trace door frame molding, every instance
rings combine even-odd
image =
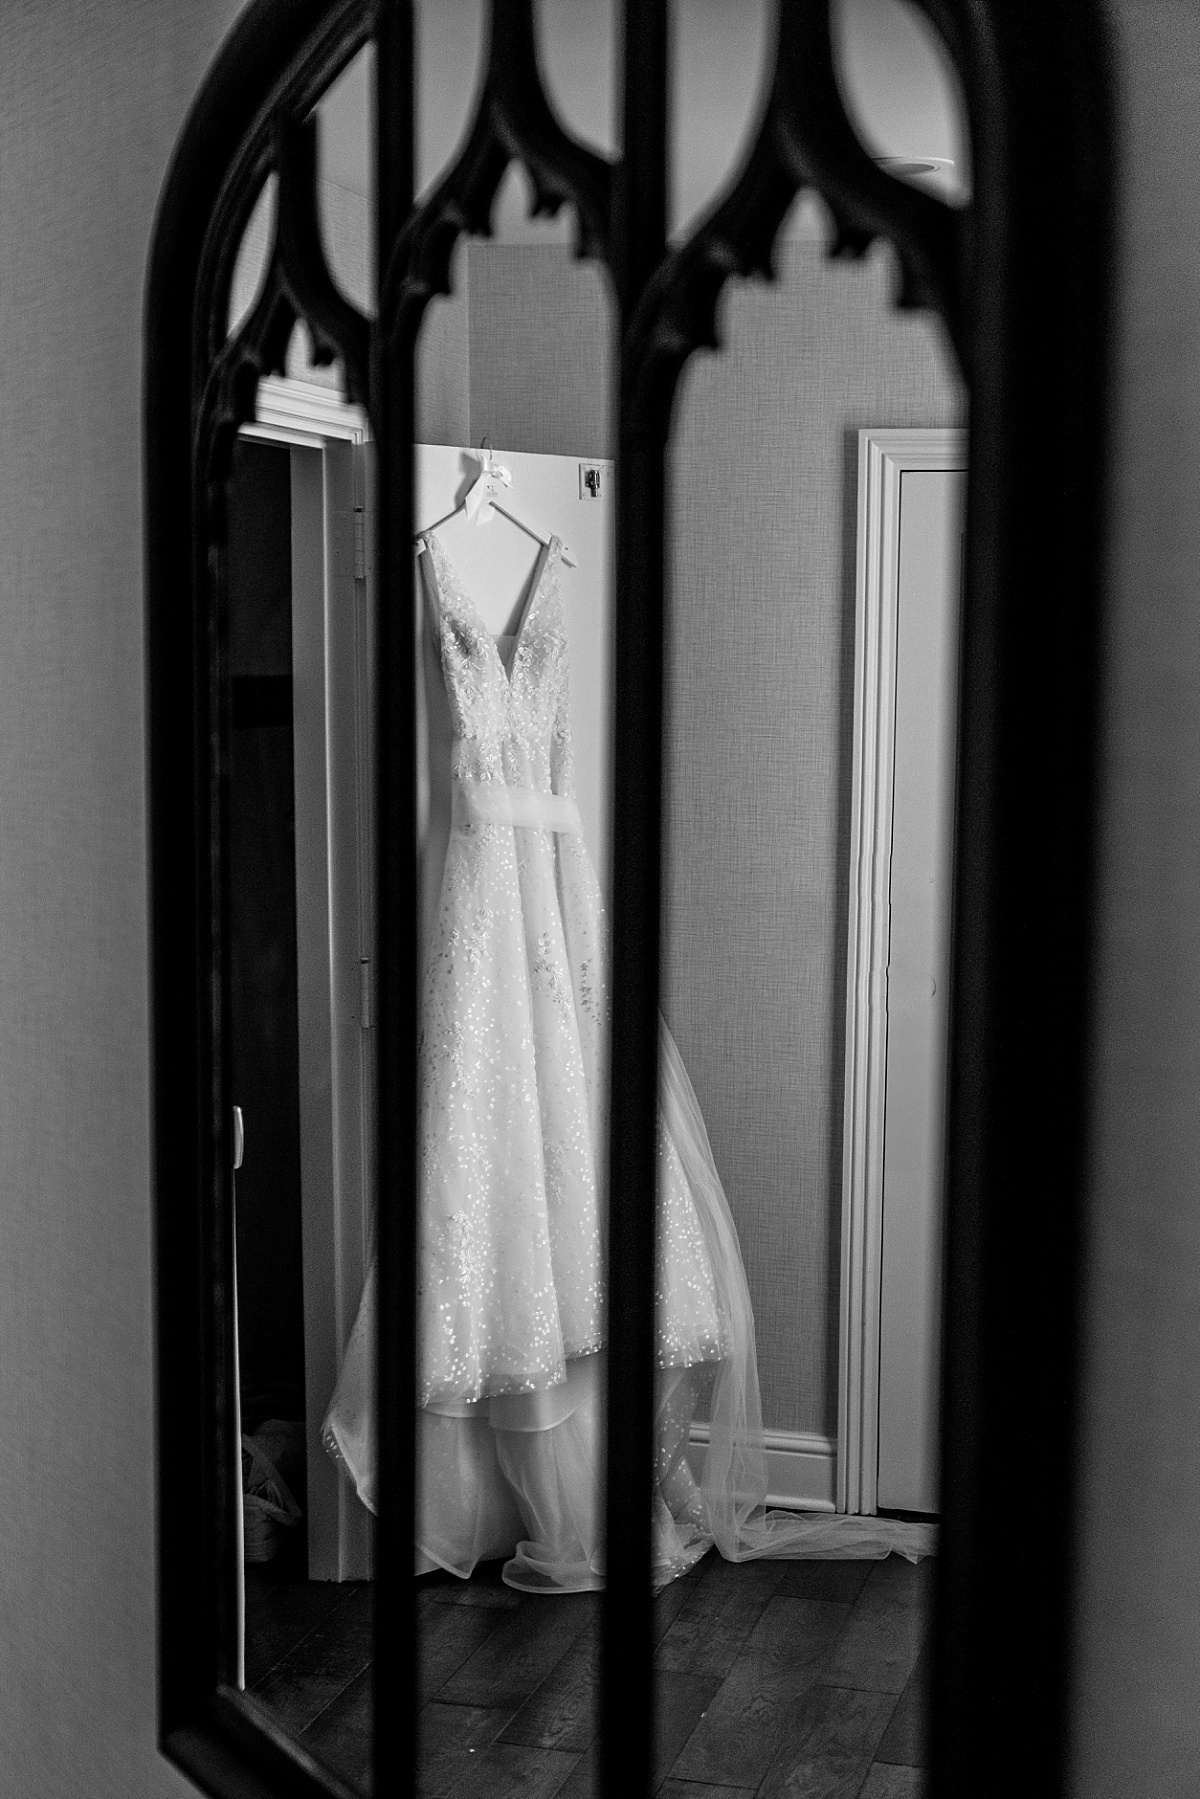
[[[296,841],[298,865],[305,846],[324,861],[321,877],[296,895],[300,972],[300,1078],[310,1117],[301,1133],[301,1158],[309,1579],[342,1581],[369,1578],[373,1567],[373,1522],[320,1442],[320,1427],[357,1311],[370,1252],[370,1224],[364,1201],[371,1188],[371,1058],[362,1040],[364,999],[370,966],[369,921],[373,873],[357,796],[366,786],[361,765],[349,806],[335,804],[335,792],[370,755],[366,593],[357,593],[353,635],[330,630],[334,613],[345,601],[343,568],[354,560],[353,542],[334,543],[335,534],[350,530],[346,499],[365,509],[367,472],[360,451],[371,435],[363,412],[345,402],[338,389],[297,378],[267,376],[258,384],[255,420],[240,427],[245,438],[318,451],[322,544],[301,545],[295,574],[311,592],[305,620],[293,620],[294,689],[319,745],[304,778],[297,752]],[[293,459],[292,492],[313,486],[311,475],[301,476]],[[372,534],[362,527],[362,556],[372,557]],[[354,842],[334,844],[339,818]]]
[[[956,426],[859,430],[856,593],[849,924],[847,960],[838,1403],[837,1511],[873,1515],[877,1510],[884,1129],[887,1030],[886,977],[890,944],[889,902],[894,765],[901,478],[904,472],[967,469],[967,430]]]
[[[248,438],[290,443],[322,449],[330,438],[362,445],[370,438],[369,426],[362,410],[345,402],[340,388],[292,377],[266,375],[259,380],[256,392],[256,418],[239,426],[239,434]]]

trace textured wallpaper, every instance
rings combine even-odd
[[[792,240],[780,246],[778,287],[739,284],[724,297],[722,354],[692,360],[677,409],[671,472],[665,1006],[704,1108],[713,1147],[738,1224],[756,1316],[765,1420],[769,1428],[835,1433],[855,562],[857,431],[863,427],[946,424],[962,418],[961,393],[935,325],[890,308],[894,276],[887,252],[858,265],[829,264],[818,243]]]
[[[1081,1428],[1075,1464],[1076,1676],[1066,1790],[1087,1799],[1150,1799],[1198,1792],[1200,1748],[1200,1146],[1200,376],[1200,9],[1184,0],[1112,0],[1106,8],[1120,95],[1114,388],[1108,488],[1098,863],[1099,895],[1094,973],[1092,1129],[1084,1256]],[[1092,475],[1106,446],[1079,441],[1070,451]]]
[[[0,383],[0,1101],[0,1438],[0,1790],[7,1799],[195,1799],[195,1788],[157,1752],[154,1308],[149,1040],[141,403],[146,257],[168,163],[202,75],[240,7],[232,0],[40,0],[0,7],[0,305],[5,351]]]
[[[473,444],[487,433],[495,445],[518,451],[599,457],[610,456],[610,368],[613,325],[606,279],[594,263],[579,263],[562,247],[471,243],[469,256],[470,360],[470,430]]]
[[[466,256],[457,259],[452,275],[464,281],[461,289],[434,299],[427,309],[418,339],[416,369],[416,420],[417,442],[462,445],[473,442],[470,420],[470,351],[468,306],[465,288]]]

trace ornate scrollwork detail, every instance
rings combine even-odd
[[[321,241],[316,194],[316,122],[312,117],[300,122],[280,111],[273,120],[273,165],[278,181],[275,230],[266,275],[251,314],[213,362],[203,389],[197,427],[200,461],[210,480],[222,480],[238,426],[254,417],[257,386],[263,375],[285,372],[287,348],[297,322],[303,322],[311,333],[313,362],[324,367],[341,358],[349,400],[367,407],[370,322],[340,293],[330,273]]]
[[[282,117],[300,121],[309,115],[356,54],[370,40],[375,23],[376,0],[334,0],[323,12],[298,53],[281,72],[257,117],[231,157],[210,217],[196,285],[195,332],[195,361],[202,382],[227,341],[228,313],[234,271],[243,236],[265,180],[276,164],[276,121]]]
[[[546,97],[538,60],[532,0],[494,0],[489,12],[489,34],[484,78],[475,115],[455,163],[405,224],[389,257],[380,297],[381,329],[395,342],[414,337],[429,299],[451,291],[450,262],[460,234],[491,236],[491,210],[503,177],[513,160],[523,164],[533,189],[532,217],[555,217],[565,203],[574,205],[577,215],[576,255],[609,260],[612,165],[566,132]]]
[[[896,302],[901,307],[933,307],[943,315],[960,356],[963,350],[961,282],[963,218],[954,208],[885,174],[864,150],[846,116],[836,78],[829,4],[802,5],[780,0],[774,74],[756,141],[730,187],[684,243],[669,253],[650,278],[633,311],[627,336],[624,403],[629,435],[665,441],[677,381],[690,355],[698,348],[718,349],[717,307],[724,284],[734,275],[774,280],[774,247],[784,219],[801,189],[810,188],[824,200],[836,229],[828,253],[831,258],[861,257],[875,238],[886,237],[897,250],[902,279]]]

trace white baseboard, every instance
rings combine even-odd
[[[832,1513],[836,1510],[836,1440],[816,1433],[766,1431],[764,1435],[768,1484],[767,1503],[768,1507]],[[698,1477],[703,1450],[709,1439],[709,1426],[705,1423],[693,1423],[690,1434],[689,1460]]]

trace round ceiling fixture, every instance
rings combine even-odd
[[[913,157],[886,156],[875,158],[876,163],[890,173],[900,176],[939,175],[953,171],[955,167],[955,159],[942,157]]]

